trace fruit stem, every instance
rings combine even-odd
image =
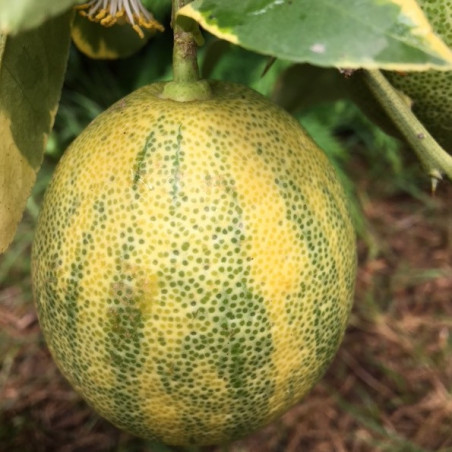
[[[437,142],[417,118],[412,111],[410,106],[384,76],[380,70],[364,70],[364,80],[385,111],[403,135],[426,169],[432,181],[433,189],[435,188],[437,182],[442,179],[442,175],[445,174],[452,180],[452,156],[447,153]]]
[[[197,46],[202,44],[202,37],[198,25],[194,20],[181,16],[176,15],[180,9],[192,1],[190,0],[172,0],[172,25],[174,36],[173,59],[173,81],[167,83],[164,88],[161,97],[181,102],[206,100],[211,97],[211,91],[209,83],[205,80],[200,80],[199,71],[197,60]]]
[[[177,19],[177,12],[184,6],[193,0],[172,0],[172,25],[174,36],[173,59],[173,80],[176,82],[195,82],[200,79],[197,58],[197,43],[193,32],[191,31],[184,30]]]

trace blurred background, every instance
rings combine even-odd
[[[432,196],[430,183],[410,149],[403,143],[387,135],[369,121],[339,87],[329,90],[339,74],[306,66],[297,67],[243,50],[206,35],[206,44],[200,52],[201,70],[206,77],[244,83],[272,98],[293,113],[333,161],[349,194],[359,243],[359,268],[354,308],[344,342],[326,375],[308,396],[279,420],[243,440],[208,451],[253,452],[356,452],[379,451],[422,452],[451,452],[452,446],[452,183],[444,181]],[[120,432],[93,412],[70,387],[56,368],[43,341],[33,304],[30,275],[30,249],[42,197],[57,162],[67,146],[93,118],[120,98],[142,85],[171,77],[171,34],[168,30],[155,36],[136,54],[126,59],[111,61],[91,60],[72,46],[61,103],[40,174],[14,241],[8,252],[0,257],[0,451],[60,452],[91,451],[164,452],[168,449]],[[168,11],[161,11],[162,17],[168,24]]]

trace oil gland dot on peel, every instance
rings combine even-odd
[[[80,14],[95,22],[107,27],[117,24],[129,23],[141,38],[145,38],[141,27],[151,30],[156,30],[163,31],[164,27],[159,22],[155,20],[152,14],[144,8],[140,0],[92,0],[75,7]]]

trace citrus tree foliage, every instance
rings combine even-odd
[[[310,63],[318,66],[354,68],[359,67],[407,70],[446,69],[452,67],[452,53],[434,33],[415,0],[227,0],[195,0],[180,11],[179,20],[190,28],[196,22],[214,35],[253,51],[287,61]],[[4,251],[12,239],[40,165],[47,137],[51,129],[61,90],[68,50],[72,10],[82,0],[0,0],[0,137],[0,252]],[[167,7],[171,0],[146,0],[142,3],[152,11]]]
[[[183,8],[180,13],[194,19],[212,33],[226,40],[257,52],[297,62],[307,62],[322,66],[332,66],[348,68],[382,68],[395,70],[424,69],[449,65],[450,52],[446,45],[434,34],[422,11],[415,1],[385,0],[372,1],[352,0],[266,0],[254,1],[232,0],[196,0]]]
[[[38,27],[14,36],[0,35],[0,212],[0,252],[3,252],[13,238],[17,224],[20,219],[41,163],[47,137],[51,130],[57,109],[61,91],[69,47],[69,13],[65,14],[45,22]]]
[[[379,68],[402,70],[412,69],[421,70],[431,67],[439,69],[449,66],[452,61],[452,53],[433,32],[424,14],[415,0],[340,0],[261,0],[195,0],[182,9],[181,14],[193,18],[214,35],[257,52],[297,62],[307,62],[323,66]],[[72,6],[83,3],[83,0],[39,0],[0,0],[0,31],[4,33],[15,33],[38,25]],[[143,4],[151,10],[158,9],[171,0],[143,0]]]
[[[83,1],[83,0],[18,0],[0,0],[0,31],[4,33],[14,34],[20,31],[26,30],[37,26],[53,17],[62,13],[74,5]]]

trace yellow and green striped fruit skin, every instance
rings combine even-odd
[[[239,437],[270,422],[302,398],[320,377],[336,351],[345,330],[351,305],[356,268],[355,237],[343,191],[328,160],[292,117],[257,93],[241,85],[211,82],[213,98],[205,101],[179,102],[159,98],[164,84],[146,86],[129,95],[94,120],[64,154],[46,194],[34,240],[32,262],[33,284],[40,323],[53,357],[71,384],[100,414],[119,427],[140,436],[176,445],[219,443]]]
[[[412,72],[404,74],[393,72],[384,72],[393,86],[409,96],[413,103],[412,108],[415,114],[438,142],[442,146],[450,152],[452,148],[452,71],[440,71],[431,70],[423,72]],[[441,0],[418,0],[419,4],[427,16],[435,31],[449,47],[452,47],[452,2]]]

